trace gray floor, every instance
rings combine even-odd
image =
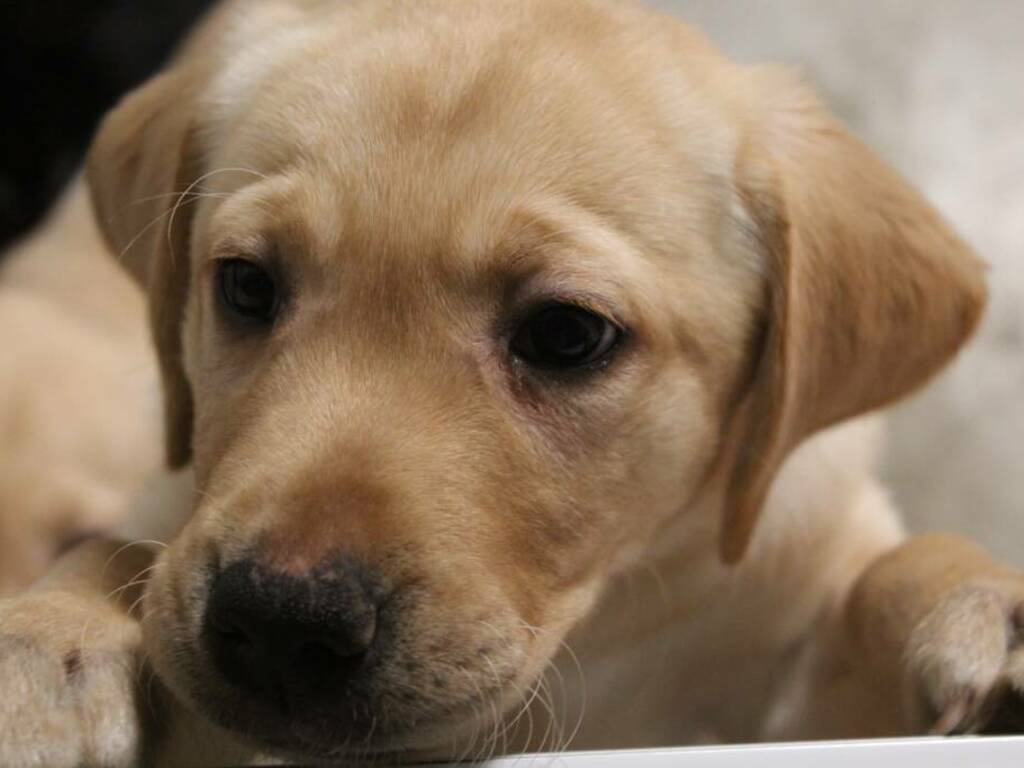
[[[1024,565],[1024,362],[1024,3],[1019,0],[662,0],[652,3],[699,26],[736,59],[783,61],[799,67],[858,134],[926,191],[991,265],[992,304],[979,336],[951,370],[923,394],[894,410],[884,472],[914,529],[943,529],[964,531],[1019,565]]]

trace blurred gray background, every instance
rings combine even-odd
[[[980,333],[954,366],[926,391],[892,411],[883,472],[914,530],[958,530],[979,539],[1000,555],[1024,567],[1024,273],[1024,2],[1018,0],[656,0],[651,3],[696,25],[739,61],[779,61],[797,66],[852,129],[925,191],[990,265],[991,304]]]

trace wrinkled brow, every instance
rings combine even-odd
[[[643,299],[654,277],[651,267],[630,242],[592,213],[569,203],[547,200],[513,209],[501,224],[492,228],[475,248],[471,245],[466,249],[471,255],[467,271],[474,282],[482,283],[511,301],[522,301],[533,295],[574,301],[613,318],[629,310],[630,306]]]

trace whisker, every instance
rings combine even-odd
[[[482,716],[483,698],[483,694],[482,690],[472,674],[464,668],[460,667],[455,668],[466,677],[475,690],[475,695],[470,700],[474,709],[474,717],[473,715],[474,729],[473,734],[465,749],[459,756],[457,762],[464,762],[470,755],[476,752],[475,748],[481,732],[485,718]]]
[[[565,744],[565,749],[568,749],[575,740],[583,726],[586,714],[588,697],[587,693],[586,676],[581,663],[576,653],[566,641],[562,639],[561,646],[565,650],[572,660],[577,671],[580,686],[579,701],[579,710],[574,727]]]
[[[169,256],[173,265],[174,258],[172,238],[172,234],[174,229],[174,223],[178,210],[185,204],[184,200],[186,196],[192,193],[193,189],[207,179],[219,174],[229,172],[244,172],[251,173],[258,176],[263,179],[268,178],[264,175],[249,169],[229,168],[222,168],[205,173],[196,179],[186,188],[177,202],[171,209],[170,217],[167,224],[166,241]],[[189,203],[194,202],[195,198],[189,201]]]
[[[490,751],[487,758],[489,760],[493,757],[498,746],[498,740],[501,733],[500,729],[501,721],[499,710],[499,704],[503,699],[505,686],[496,668],[491,660],[485,656],[484,658],[490,668],[496,684],[497,684],[497,690],[491,698],[491,706],[493,718],[491,745]],[[507,752],[507,740],[504,751]]]
[[[100,575],[101,581],[106,575],[107,571],[112,563],[119,555],[133,547],[146,545],[157,546],[165,548],[168,546],[165,542],[155,540],[142,539],[138,540],[134,540],[123,545],[116,550],[106,561]]]
[[[136,206],[145,203],[167,198],[179,197],[183,194],[187,194],[191,197],[207,197],[220,199],[229,197],[230,193],[223,192],[195,191],[190,193],[178,192],[171,192],[148,196],[129,202],[126,206]]]
[[[573,663],[579,680],[580,690],[580,707],[572,730],[567,735],[564,729],[568,718],[569,696],[565,679],[553,658],[549,660],[541,674],[540,680],[543,684],[547,698],[541,701],[553,722],[558,721],[558,728],[561,734],[559,738],[559,751],[567,750],[578,735],[585,720],[587,699],[586,678],[581,662],[572,647],[563,639],[558,639],[559,646]],[[554,693],[547,680],[549,670],[557,675],[562,693],[563,707],[563,718],[558,718],[554,706]],[[536,636],[550,634],[549,630],[530,625],[520,619],[520,627]],[[540,742],[542,746],[552,734],[549,726]]]
[[[241,167],[226,167],[207,172],[194,181],[182,192],[173,192],[135,200],[127,205],[131,206],[161,198],[165,196],[169,197],[178,196],[178,202],[168,210],[163,211],[151,221],[136,235],[129,242],[121,251],[118,256],[118,260],[123,260],[125,256],[142,237],[161,221],[169,216],[167,235],[169,251],[173,260],[173,252],[170,241],[175,215],[179,208],[210,196],[219,196],[226,193],[205,192],[196,194],[193,190],[205,180],[219,174],[228,172],[247,173],[262,179],[268,179],[266,175],[252,169]]]
[[[109,601],[118,598],[120,594],[128,589],[141,583],[145,583],[146,579],[141,578],[146,574],[156,568],[156,563],[143,569],[127,582],[115,588],[106,595],[104,599]]]
[[[142,230],[129,241],[120,252],[117,257],[117,261],[123,261],[128,252],[132,249],[137,242],[143,237],[155,226],[170,215],[172,212],[170,209],[162,211],[153,219],[141,229]],[[191,204],[202,198],[196,198],[189,200],[187,204]]]

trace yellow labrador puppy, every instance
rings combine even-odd
[[[1023,712],[1024,654],[1020,649],[1024,577],[955,537],[907,538],[872,470],[876,425],[851,419],[907,395],[941,368],[972,333],[986,301],[982,266],[924,199],[833,121],[801,85],[779,70],[732,65],[691,29],[633,3],[608,0],[241,0],[221,6],[163,74],[128,97],[104,122],[88,160],[88,179],[106,242],[147,290],[165,397],[168,460],[195,473],[180,497],[188,523],[157,555],[100,542],[75,550],[37,588],[0,606],[0,763],[48,764],[217,763],[273,759],[392,763],[572,744],[581,748],[1013,728]]]
[[[83,536],[108,529],[126,514],[134,492],[161,463],[158,435],[160,420],[156,365],[144,324],[144,296],[112,258],[100,237],[81,181],[68,192],[39,230],[4,255],[0,275],[0,596],[13,592],[37,579],[61,550]]]

